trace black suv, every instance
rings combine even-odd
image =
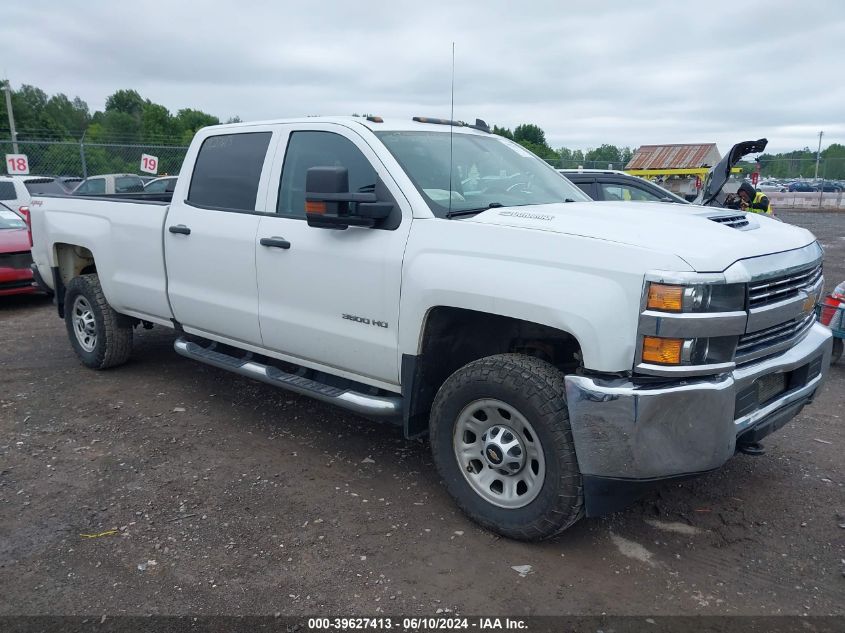
[[[687,200],[645,179],[614,170],[598,170],[558,169],[560,173],[581,189],[593,200],[602,201],[614,200],[623,201],[670,202],[674,203],[689,204]]]

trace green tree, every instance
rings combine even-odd
[[[607,164],[613,164],[616,169],[622,166],[622,156],[620,151],[615,145],[603,144],[598,148],[588,151],[585,157],[586,162],[597,164],[601,169]]]
[[[834,143],[821,152],[821,159],[824,161],[823,170],[820,166],[820,174],[824,174],[825,179],[832,179],[841,180],[845,179],[845,145]]]
[[[504,137],[512,140],[514,139],[513,134],[508,128],[501,127],[494,125],[492,129],[493,133]]]
[[[172,138],[178,135],[180,131],[175,120],[164,106],[153,103],[147,100],[142,108],[141,122],[142,136],[145,141],[155,143],[160,143],[164,139]]]
[[[537,146],[548,147],[546,140],[544,131],[538,126],[534,124],[521,124],[514,129],[513,136],[513,140],[522,144],[527,143]]]
[[[143,99],[136,90],[121,89],[109,96],[106,101],[105,112],[116,111],[130,115],[139,120],[140,120],[145,103]]]
[[[72,101],[65,95],[60,93],[49,98],[44,107],[44,116],[61,129],[63,138],[67,139],[78,138],[87,127],[90,121],[90,114],[87,104],[77,97]]]
[[[176,119],[182,142],[187,145],[190,142],[197,130],[210,125],[218,125],[220,122],[219,118],[197,110],[186,108],[178,111]]]

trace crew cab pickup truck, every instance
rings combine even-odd
[[[86,366],[100,370],[129,360],[134,327],[155,325],[176,329],[175,351],[191,359],[403,426],[407,438],[428,434],[436,466],[456,504],[481,525],[511,538],[534,540],[555,535],[582,518],[615,510],[653,482],[707,472],[723,465],[738,450],[759,451],[759,440],[794,417],[816,395],[828,371],[831,333],[816,322],[813,308],[822,287],[822,249],[809,231],[758,216],[694,205],[594,203],[554,169],[513,142],[489,133],[486,125],[421,118],[405,121],[352,117],[276,121],[206,127],[193,139],[170,202],[44,196],[33,199],[30,217],[35,267],[54,295],[75,352]]]

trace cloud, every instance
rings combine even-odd
[[[456,46],[455,117],[470,120],[478,117],[509,128],[527,121],[542,126],[551,145],[587,148],[606,143],[635,146],[645,143],[717,141],[723,151],[738,140],[767,136],[774,151],[813,146],[818,130],[825,129],[825,142],[845,142],[845,90],[840,65],[845,53],[845,4],[836,0],[803,2],[799,20],[794,2],[754,0],[739,5],[721,0],[698,6],[663,0],[644,3],[610,1],[597,5],[539,1],[474,3],[346,2],[328,0],[318,3],[206,1],[198,4],[149,1],[137,6],[98,0],[81,4],[33,1],[6,6],[0,29],[0,67],[16,85],[26,83],[85,99],[92,108],[102,108],[106,97],[119,88],[132,88],[173,110],[192,106],[226,118],[236,114],[245,120],[316,114],[378,113],[384,116],[449,116],[452,41]]]

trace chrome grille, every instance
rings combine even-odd
[[[739,340],[736,353],[736,361],[739,365],[743,362],[755,359],[768,353],[773,353],[780,350],[783,346],[788,346],[801,337],[811,328],[816,319],[816,314],[812,311],[809,315],[801,316],[796,319],[748,334],[743,335]]]
[[[816,283],[822,277],[822,264],[818,263],[802,270],[792,272],[786,275],[771,278],[749,284],[749,308],[753,308],[763,306],[780,301],[793,298],[798,295],[800,291]]]
[[[748,226],[749,222],[745,215],[732,215],[728,216],[715,216],[709,217],[710,220],[737,229]]]

